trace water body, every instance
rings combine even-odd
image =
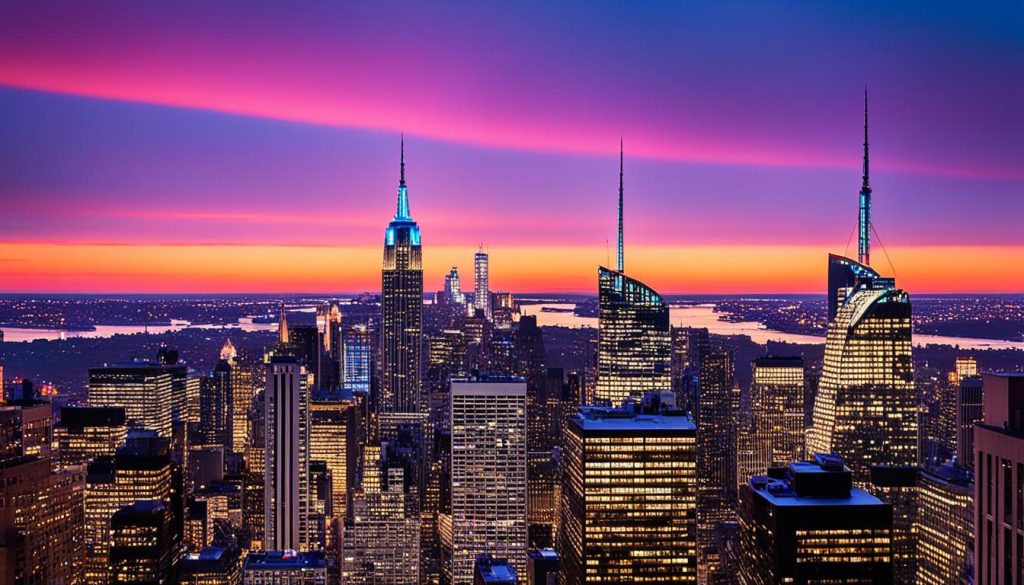
[[[715,313],[713,304],[698,304],[696,305],[671,305],[670,310],[670,319],[673,326],[684,326],[706,328],[712,333],[722,335],[747,335],[755,342],[761,344],[772,341],[800,344],[824,344],[824,336],[790,333],[769,329],[761,323],[748,321],[734,322],[719,320],[721,313]],[[549,304],[523,305],[521,309],[523,314],[536,315],[539,326],[589,327],[597,328],[597,318],[576,316],[571,311],[574,305],[570,303],[553,303]],[[913,340],[916,346],[934,344],[956,346],[966,349],[1015,349],[1024,350],[1024,342],[981,339],[919,334],[915,334]],[[557,312],[544,312],[544,307],[561,310]],[[569,312],[561,312],[568,308]]]
[[[8,342],[13,342],[41,340],[53,340],[71,338],[107,338],[120,334],[152,333],[157,334],[183,330],[189,328],[217,330],[238,330],[247,332],[270,331],[277,330],[277,323],[262,324],[252,323],[252,317],[241,318],[238,322],[224,325],[218,324],[210,324],[194,325],[187,321],[181,320],[172,320],[169,325],[94,325],[95,329],[90,331],[67,331],[55,329],[15,328],[3,328],[4,340]]]

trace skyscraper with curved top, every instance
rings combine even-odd
[[[853,472],[855,482],[869,482],[871,465],[915,465],[917,458],[916,400],[911,355],[912,324],[909,295],[896,287],[894,278],[883,277],[870,266],[871,194],[868,178],[867,104],[865,94],[865,133],[863,181],[860,194],[858,261],[833,254],[829,256],[828,281],[829,320],[821,381],[813,412],[813,423],[808,435],[807,453],[835,453],[841,455]]]
[[[423,281],[420,228],[410,215],[408,194],[405,178],[404,137],[401,151],[400,178],[396,213],[386,229],[382,271],[381,322],[382,363],[381,392],[378,403],[379,411],[385,413],[417,413],[423,408],[420,389],[422,354],[422,321]]]
[[[620,173],[618,207],[618,237],[616,270],[599,266],[599,317],[598,366],[595,398],[608,401],[615,405],[630,397],[641,397],[646,391],[671,391],[671,346],[669,309],[661,295],[640,281],[624,275],[623,219],[623,156],[620,142]]]

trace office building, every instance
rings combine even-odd
[[[793,462],[786,469],[774,468],[768,476],[754,476],[741,490],[739,512],[742,556],[740,583],[744,585],[835,583],[867,585],[892,582],[891,538],[892,506],[861,489],[853,486],[852,473],[837,456],[818,454],[813,462]]]
[[[812,426],[808,433],[807,453],[835,453],[841,456],[853,472],[855,483],[866,485],[871,465],[909,466],[917,464],[917,404],[911,355],[911,304],[907,293],[895,287],[895,279],[881,277],[870,265],[870,239],[871,189],[869,185],[867,106],[865,95],[865,108],[863,178],[860,197],[858,261],[834,255],[829,256],[828,287],[829,318],[822,375],[814,405]]]
[[[477,555],[474,570],[473,585],[518,585],[518,580],[516,570],[506,559],[495,558],[491,555],[485,553]]]
[[[461,290],[461,282],[457,267],[453,266],[448,274],[445,275],[444,286],[444,293],[446,302],[451,304],[460,305],[465,305],[465,296]]]
[[[380,583],[420,583],[420,518],[418,511],[416,491],[406,488],[405,468],[400,465],[390,465],[381,459],[381,446],[366,446],[364,469],[360,485],[354,489],[351,498],[352,506],[345,520],[343,544],[340,562],[342,583],[368,585]]]
[[[226,360],[220,360],[210,376],[205,376],[201,379],[199,399],[200,403],[199,421],[195,441],[200,445],[211,447],[220,447],[230,449],[233,444],[232,435],[234,429],[231,416],[233,410],[231,402],[232,398],[232,369]]]
[[[420,229],[410,215],[408,194],[405,179],[404,144],[403,140],[397,212],[386,230],[382,276],[381,312],[381,395],[378,407],[380,412],[418,412],[425,409],[425,401],[421,391],[423,282]]]
[[[489,256],[481,247],[474,256],[474,295],[473,310],[482,312],[485,318],[489,320],[491,317],[491,302],[489,284]]]
[[[671,391],[671,344],[668,306],[658,293],[640,281],[624,275],[623,215],[623,186],[622,153],[620,148],[620,162],[618,240],[617,264],[615,270],[599,266],[598,276],[599,292],[599,309],[596,398],[616,406],[629,397],[641,397],[646,392]]]
[[[131,363],[89,369],[89,405],[94,406],[118,406],[124,408],[130,426],[153,430],[163,437],[171,438],[172,414],[172,373],[164,366],[141,363]]]
[[[242,585],[242,566],[243,556],[240,548],[205,547],[198,551],[185,554],[180,561],[181,585]]]
[[[916,523],[918,568],[917,573],[917,583],[924,585],[966,584],[973,577],[974,517],[973,493],[974,488],[970,472],[964,468],[946,464],[923,470],[918,483],[919,499]]]
[[[324,551],[298,552],[294,550],[250,552],[246,558],[243,569],[243,585],[326,585],[328,577],[328,564]]]
[[[702,358],[699,371],[699,391],[696,414],[697,424],[697,532],[699,563],[702,576],[717,571],[719,552],[715,535],[718,524],[735,519],[736,491],[736,394],[734,390],[734,358],[730,351],[712,351]]]
[[[54,438],[62,468],[87,463],[98,456],[113,456],[118,448],[124,443],[127,435],[127,423],[124,407],[82,407],[66,406],[61,409],[60,421],[54,431]]]
[[[983,419],[975,427],[974,439],[975,459],[975,488],[974,492],[975,512],[975,579],[977,583],[1014,583],[1019,581],[1021,563],[1024,562],[1024,540],[1019,535],[1024,529],[1024,413],[1024,373],[983,373]]]
[[[267,366],[265,397],[266,418],[265,435],[265,483],[264,487],[265,515],[264,529],[265,547],[270,550],[284,550],[305,548],[309,486],[308,481],[309,465],[308,452],[309,438],[308,417],[309,400],[305,371],[296,358],[288,355],[275,355]]]
[[[0,413],[0,451],[3,455],[0,461],[0,583],[80,583],[84,564],[84,552],[82,538],[84,476],[80,469],[53,471],[54,463],[48,454],[27,454],[18,436],[22,434],[21,423],[14,415],[17,408],[7,405]]]
[[[310,403],[310,422],[309,457],[311,461],[322,461],[329,471],[331,479],[331,506],[332,512],[329,522],[344,517],[350,470],[355,464],[355,402],[343,398],[344,393],[331,393],[319,392]]]
[[[173,515],[162,500],[141,500],[123,507],[113,514],[111,521],[111,542],[109,561],[111,585],[118,585],[130,583],[165,584],[178,583],[178,546],[180,542],[175,532]]]
[[[589,583],[641,582],[650,583],[697,583],[696,500],[696,428],[691,419],[666,400],[664,409],[658,406],[662,395],[652,395],[643,408],[631,405],[632,410],[584,406],[565,430],[564,470],[558,549],[562,556],[562,583],[566,585]]]
[[[345,329],[343,339],[344,349],[343,388],[347,393],[367,395],[370,390],[371,354],[371,343],[370,334],[366,326],[357,324]]]
[[[969,376],[959,377],[955,404],[956,414],[955,426],[956,430],[956,452],[957,462],[962,466],[973,469],[974,465],[974,425],[983,419],[983,378],[974,374]]]
[[[129,431],[125,444],[112,457],[104,456],[95,458],[87,467],[84,501],[84,533],[86,552],[85,583],[107,583],[112,577],[109,561],[111,534],[111,519],[117,511],[138,501],[160,500],[171,513],[177,509],[176,498],[180,498],[180,493],[176,487],[180,481],[180,472],[171,460],[170,441],[150,430]],[[181,538],[180,518],[171,518],[172,535],[179,543]]]
[[[527,519],[526,382],[521,378],[484,376],[451,380],[452,413],[451,430],[451,529],[452,550],[450,563],[453,585],[467,585],[472,582],[475,558],[483,552],[506,558],[519,574],[525,574],[527,543]]]

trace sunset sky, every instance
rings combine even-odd
[[[0,292],[354,292],[379,290],[384,229],[395,209],[400,131],[405,131],[411,211],[423,232],[426,290],[437,290],[452,264],[472,283],[472,254],[481,243],[491,252],[491,289],[524,292],[594,292],[597,266],[614,254],[618,138],[626,143],[626,271],[663,292],[823,292],[827,253],[846,251],[855,220],[861,165],[863,89],[870,89],[874,222],[889,257],[875,243],[874,266],[911,292],[1024,292],[1024,2],[702,3],[604,2],[287,4],[253,3],[3,3],[0,7]]]

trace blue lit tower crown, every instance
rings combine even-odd
[[[624,274],[623,219],[623,154],[620,142],[620,170],[618,200],[618,223],[617,266],[615,270],[599,266],[599,321],[598,366],[595,396],[598,400],[607,400],[616,405],[628,397],[638,397],[649,391],[669,391],[671,387],[670,356],[670,329],[669,310],[661,295],[645,284]]]
[[[396,213],[386,229],[382,273],[381,320],[381,350],[382,366],[381,391],[378,402],[379,412],[419,412],[424,407],[420,391],[423,282],[420,229],[410,215],[408,193],[405,179],[404,136],[401,151],[400,176]]]

